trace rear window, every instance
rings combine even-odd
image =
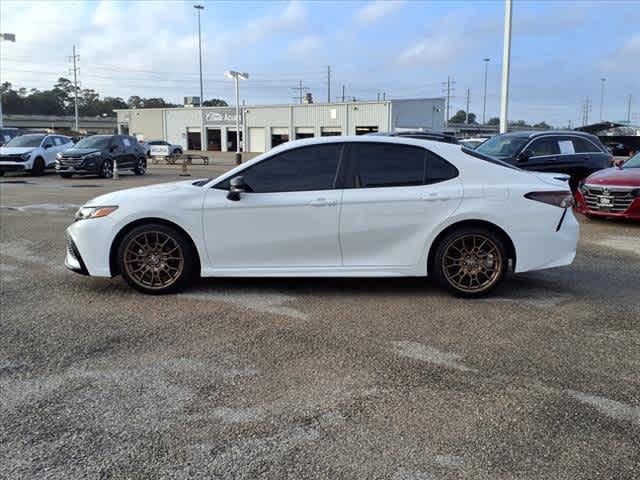
[[[581,138],[576,137],[572,138],[574,149],[576,153],[602,153],[599,148],[597,148],[591,141]]]
[[[425,162],[426,152],[423,148],[403,145],[376,143],[352,143],[350,156],[355,168],[355,186],[361,188],[375,188],[422,185],[425,177]]]

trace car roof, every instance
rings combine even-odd
[[[554,135],[569,135],[582,137],[589,138],[593,138],[594,135],[584,132],[577,131],[573,130],[546,130],[544,131],[517,131],[500,134],[502,136],[506,136],[526,138],[534,138],[539,136]]]

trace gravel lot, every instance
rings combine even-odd
[[[171,478],[288,479],[638,479],[640,455],[640,224],[580,219],[583,226],[577,260],[571,267],[514,276],[489,298],[469,302],[453,298],[425,279],[232,279],[205,280],[183,294],[156,298],[135,293],[120,279],[91,279],[68,272],[63,266],[66,228],[75,209],[88,199],[111,190],[178,179],[176,168],[152,166],[144,179],[124,174],[119,182],[93,178],[62,180],[51,174],[40,178],[8,176],[0,177],[0,479],[52,478],[141,479]],[[221,173],[228,165],[194,167],[194,178]]]

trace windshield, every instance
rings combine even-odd
[[[480,152],[493,157],[497,157],[501,158],[506,157],[513,157],[519,149],[523,147],[529,140],[527,137],[498,135],[487,140],[483,143],[476,147],[476,151]]]
[[[109,144],[111,137],[109,136],[91,136],[93,137],[88,137],[81,140],[75,145],[75,148],[100,148],[98,149],[106,148]]]
[[[8,142],[5,146],[8,147],[39,147],[42,141],[46,137],[43,135],[25,135],[21,136],[15,137]]]
[[[622,168],[626,169],[629,168],[640,168],[640,153],[638,153],[624,163]]]

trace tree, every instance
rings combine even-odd
[[[215,98],[212,99],[204,101],[202,105],[208,107],[224,106],[228,106],[227,102],[223,100]]]
[[[517,121],[513,121],[509,122],[509,126],[513,127],[517,127],[526,128],[531,126],[528,124],[523,120],[519,120]]]
[[[458,110],[454,116],[449,119],[449,123],[460,124],[466,123],[467,116],[465,110]],[[471,124],[476,124],[476,115],[470,112],[469,114],[468,123]]]
[[[496,126],[500,124],[500,119],[497,117],[492,117],[487,121],[487,125]]]
[[[544,121],[537,123],[534,125],[532,126],[535,128],[545,129],[549,129],[553,128]]]

